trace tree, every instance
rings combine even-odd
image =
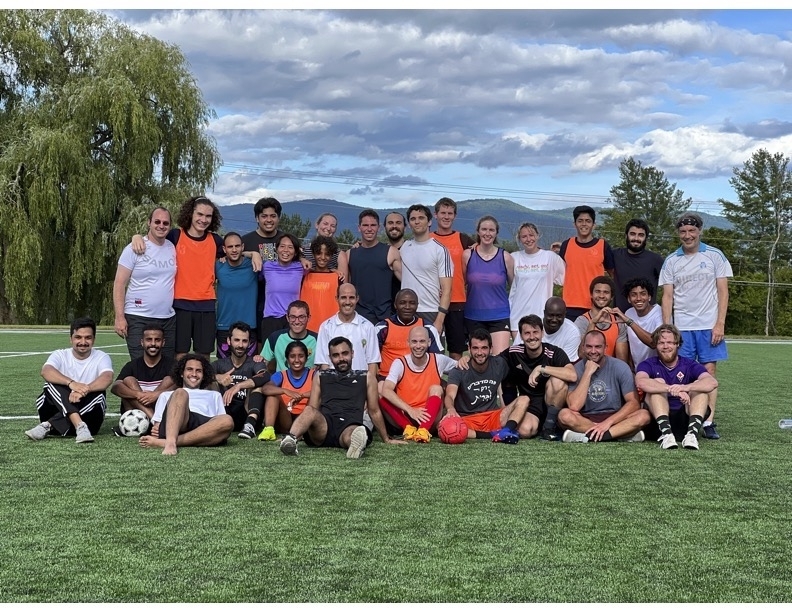
[[[212,185],[220,160],[214,143],[204,131],[214,112],[206,105],[179,49],[137,32],[101,14],[79,10],[0,10],[0,321],[45,321],[61,324],[76,314],[90,314],[100,319],[103,305],[108,303],[118,252],[133,233],[142,231],[146,215],[153,205],[175,205]]]
[[[306,238],[312,226],[310,219],[306,219],[297,213],[293,213],[292,215],[284,214],[280,216],[278,227],[280,231],[291,234],[301,240]]]
[[[600,211],[603,218],[599,229],[601,234],[613,244],[621,246],[624,241],[626,223],[632,218],[640,218],[645,220],[650,228],[649,248],[664,255],[674,249],[678,243],[674,222],[679,215],[690,207],[692,198],[684,198],[683,192],[670,183],[663,172],[652,166],[645,166],[631,156],[622,160],[619,167],[620,182],[611,188],[609,201],[614,207]]]
[[[774,295],[776,272],[781,267],[788,267],[790,262],[790,223],[792,219],[792,171],[788,168],[790,160],[781,153],[770,154],[766,149],[759,149],[739,168],[735,167],[733,176],[729,182],[737,194],[738,204],[724,199],[719,200],[724,210],[724,215],[733,225],[742,239],[739,244],[741,256],[746,259],[752,271],[764,270],[767,283],[764,333],[768,336],[773,326]]]

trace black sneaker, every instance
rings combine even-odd
[[[119,437],[126,437],[121,431],[119,426],[115,426],[111,428],[111,430],[114,436]]]
[[[716,440],[721,437],[715,429],[716,425],[713,421],[713,423],[709,425],[703,426],[702,430],[702,434],[704,438]]]
[[[562,436],[555,431],[557,430],[550,430],[544,429],[540,434],[540,440],[552,442],[557,442],[562,440]]]

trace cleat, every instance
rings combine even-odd
[[[121,430],[119,426],[112,426],[111,431],[115,437],[126,437]]]
[[[664,436],[662,436],[657,440],[660,442],[662,450],[668,450],[675,449],[679,446],[673,433],[669,433]]]
[[[251,423],[245,423],[242,429],[238,434],[238,438],[243,439],[251,439],[256,436],[255,429]]]
[[[590,441],[586,434],[577,432],[570,430],[566,430],[562,437],[562,442],[570,442],[587,443]]]
[[[287,434],[281,441],[280,445],[280,449],[283,454],[287,455],[294,456],[298,455],[297,441],[295,437],[291,434]]]
[[[702,434],[704,438],[716,440],[721,437],[715,429],[716,425],[714,422],[709,425],[703,426],[702,430]]]
[[[682,440],[682,444],[683,448],[691,450],[699,450],[699,445],[698,440],[695,434],[689,431]]]
[[[498,430],[491,432],[492,442],[494,443],[517,444],[519,441],[519,437],[518,433],[510,429],[504,427]]]
[[[558,434],[555,430],[544,429],[539,436],[541,441],[557,442],[562,440],[562,436]]]
[[[273,426],[265,426],[259,435],[257,440],[264,441],[276,441],[277,437]]]
[[[645,433],[640,429],[637,433],[629,437],[621,438],[621,441],[630,442],[643,442],[645,439]]]
[[[350,445],[345,456],[350,459],[357,459],[361,457],[365,450],[368,440],[368,436],[366,428],[361,425],[354,429],[351,435]]]
[[[24,432],[26,436],[35,441],[39,441],[44,439],[51,431],[51,425],[46,421],[40,423],[33,428]]]
[[[87,425],[84,422],[76,427],[76,443],[89,443],[94,442],[94,438],[91,433]]]
[[[410,424],[405,427],[402,436],[403,440],[410,441],[418,441],[414,438],[416,431],[417,433],[417,428]]]
[[[426,428],[421,427],[416,430],[411,439],[412,440],[419,443],[429,443],[432,436]]]

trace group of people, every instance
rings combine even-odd
[[[658,439],[662,448],[697,448],[700,435],[715,438],[716,363],[728,357],[723,337],[731,267],[722,252],[701,242],[702,218],[688,211],[676,221],[681,247],[665,258],[646,249],[650,229],[644,220],[632,219],[625,229],[626,247],[614,248],[594,234],[596,211],[584,205],[572,211],[576,235],[562,242],[557,253],[539,248],[539,229],[527,222],[518,229],[521,251],[510,254],[497,245],[499,224],[492,215],[478,219],[475,240],[453,229],[458,205],[444,197],[433,207],[438,228],[431,232],[433,212],[421,203],[385,217],[385,240],[379,241],[380,216],[371,208],[359,215],[360,241],[344,252],[333,239],[338,222],[330,212],[316,220],[317,237],[305,244],[278,229],[282,206],[273,198],[260,199],[254,207],[257,229],[243,236],[233,231],[219,237],[220,210],[206,197],[185,201],[174,229],[167,209],[152,210],[146,236],[135,236],[120,257],[114,286],[115,332],[126,338],[131,359],[113,383],[109,357],[93,347],[95,324],[88,318],[72,322],[72,348],[54,352],[41,372],[47,383],[37,403],[41,423],[25,433],[36,441],[54,433],[76,434],[77,442],[91,442],[103,420],[106,388],[121,398],[122,410],[142,409],[152,421],[151,431],[139,439],[142,447],[159,447],[173,455],[180,446],[222,444],[236,430],[240,439],[278,440],[284,454],[297,454],[298,442],[346,448],[348,458],[360,457],[376,431],[385,443],[430,442],[443,418],[461,418],[468,425],[468,437],[511,443],[530,437],[575,442]],[[662,304],[656,302],[658,287],[663,287]],[[406,224],[414,236],[405,241]]]

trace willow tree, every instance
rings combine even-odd
[[[204,132],[214,112],[206,105],[180,49],[135,31],[99,13],[77,10],[19,10],[0,13],[0,321],[62,323],[75,314],[90,314],[99,319],[107,303],[118,251],[133,232],[141,230],[146,211],[154,204],[172,204],[213,184],[220,161],[214,141]]]

